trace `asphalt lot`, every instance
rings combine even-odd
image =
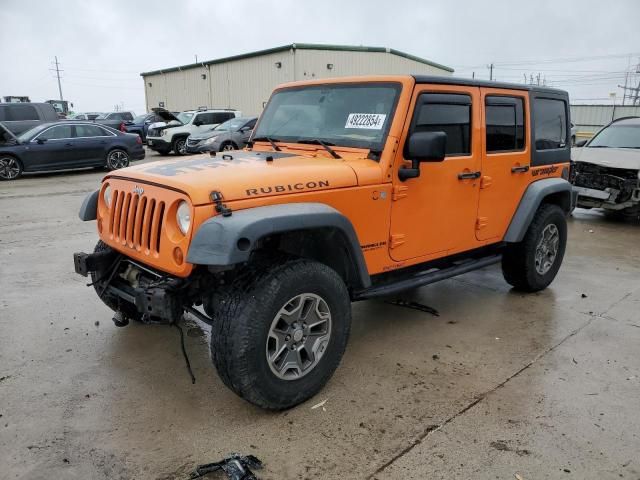
[[[640,478],[640,313],[640,225],[612,222],[597,212],[577,211],[569,223],[569,246],[560,275],[548,290],[531,296],[512,292],[495,267],[430,286],[403,296],[438,309],[440,317],[374,300],[355,304],[353,328],[348,350],[334,378],[316,398],[285,413],[268,413],[251,406],[223,387],[209,360],[207,326],[190,320],[186,340],[197,383],[192,386],[182,359],[177,330],[164,326],[114,327],[109,311],[73,270],[72,252],[92,249],[97,239],[94,223],[79,222],[77,212],[85,193],[95,189],[104,172],[95,171],[30,176],[0,187],[0,479],[184,479],[197,464],[215,461],[231,452],[253,453],[265,462],[260,478],[359,479],[491,478],[510,479],[572,478],[581,479]]]

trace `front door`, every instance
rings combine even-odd
[[[418,85],[412,99],[414,110],[407,125],[394,163],[395,167],[390,239],[389,243],[390,255],[394,260],[416,263],[477,247],[475,232],[480,184],[481,150],[482,146],[481,129],[480,89],[476,87],[452,86]],[[442,162],[424,162],[420,164],[420,177],[403,181],[398,180],[397,169],[403,165],[410,166],[410,161],[403,156],[406,140],[411,133],[422,131],[442,131],[447,134],[446,157]]]
[[[29,165],[35,170],[40,170],[66,168],[73,165],[77,158],[76,146],[73,131],[73,125],[61,123],[45,130],[34,138],[26,147],[24,154],[27,157]]]

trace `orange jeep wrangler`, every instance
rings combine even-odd
[[[187,311],[211,325],[211,357],[223,382],[245,400],[267,409],[286,409],[317,394],[337,368],[347,343],[351,323],[350,302],[398,293],[500,262],[506,281],[519,290],[534,292],[549,286],[561,266],[567,238],[566,215],[571,210],[569,105],[567,92],[554,89],[431,76],[366,76],[284,84],[274,91],[254,130],[248,149],[142,164],[107,174],[100,188],[86,198],[79,213],[82,221],[96,220],[100,239],[93,254],[74,254],[76,273],[91,277],[98,296],[114,311],[121,325],[132,321],[174,323]]]

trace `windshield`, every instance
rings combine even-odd
[[[106,118],[110,115],[108,113],[104,113],[99,115],[95,118],[98,119],[108,119]]]
[[[139,115],[133,119],[133,123],[138,124],[144,123],[148,115]]]
[[[248,120],[244,118],[233,118],[222,123],[213,129],[216,130],[229,131],[227,130],[235,131],[242,127]]]
[[[620,125],[616,126],[611,126],[604,129],[595,137],[591,141],[587,147],[614,148],[627,148],[640,149],[640,126],[634,125]]]
[[[42,124],[40,125],[35,127],[24,132],[20,135],[17,137],[19,142],[27,142],[29,141],[39,133],[50,126],[52,124]]]
[[[254,138],[267,137],[275,141],[297,142],[307,140],[321,140],[327,144],[370,149],[376,151],[381,151],[391,122],[401,86],[394,83],[368,83],[366,84],[343,84],[311,86],[281,90],[273,94],[254,133]]]
[[[190,112],[183,112],[177,115],[178,120],[182,123],[186,125],[191,119],[194,115],[194,113]]]

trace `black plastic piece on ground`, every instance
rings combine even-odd
[[[261,469],[263,466],[262,462],[256,457],[252,455],[243,456],[234,452],[230,456],[218,462],[200,465],[190,474],[189,480],[200,478],[210,473],[222,470],[230,480],[259,480],[250,469]]]
[[[129,320],[122,312],[118,311],[114,315],[112,319],[116,327],[124,327],[128,325],[129,324]]]
[[[397,299],[392,301],[386,301],[385,303],[396,306],[417,310],[434,315],[435,316],[439,316],[439,312],[435,309],[429,306],[412,301],[408,301],[401,299]]]

